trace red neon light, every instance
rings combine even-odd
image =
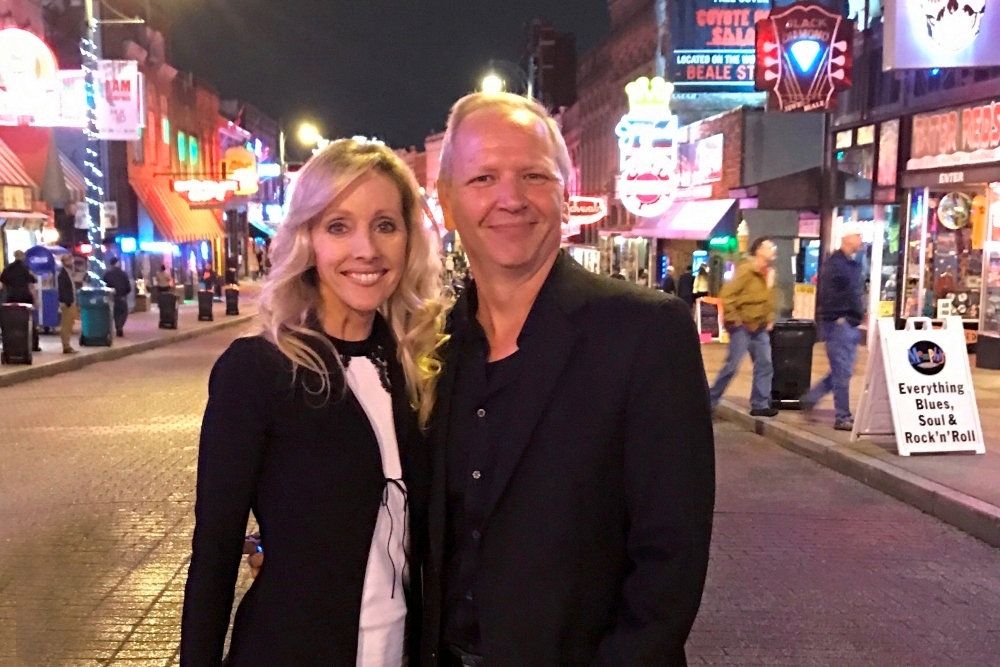
[[[78,247],[79,252],[84,255],[88,255],[92,253],[94,249],[93,245],[89,243],[81,243]]]

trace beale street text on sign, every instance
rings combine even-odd
[[[755,23],[767,16],[771,5],[770,0],[671,0],[670,5],[670,21],[672,45],[671,77],[678,92],[754,92],[755,41]]]

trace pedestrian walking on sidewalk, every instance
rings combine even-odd
[[[35,301],[35,288],[37,281],[25,262],[25,253],[21,249],[14,252],[14,260],[0,274],[0,283],[6,291],[6,303],[18,303],[34,305]]]
[[[734,278],[724,286],[720,294],[722,300],[724,324],[730,338],[727,359],[710,390],[712,406],[716,406],[738,370],[748,351],[753,363],[753,380],[750,400],[752,416],[773,417],[778,413],[770,401],[773,372],[770,338],[775,319],[775,272],[772,266],[777,254],[775,245],[769,237],[761,237],[754,240],[749,249],[749,257],[738,266]]]
[[[303,665],[382,667],[416,666],[423,556],[426,552],[426,513],[429,473],[421,430],[431,413],[444,306],[440,301],[440,263],[423,225],[420,190],[410,170],[391,150],[380,144],[340,140],[323,149],[300,170],[289,211],[272,244],[274,266],[259,297],[261,334],[235,340],[213,367],[200,441],[193,549],[183,606],[180,664],[189,667],[289,667]],[[248,515],[254,510],[268,562],[241,602],[235,617],[228,659],[222,659]]]
[[[118,258],[112,256],[107,263],[109,267],[103,276],[103,281],[115,291],[113,313],[116,332],[117,337],[123,337],[125,324],[129,315],[128,296],[132,290],[130,278],[121,267]]]
[[[694,304],[694,286],[695,278],[693,272],[692,266],[688,265],[685,271],[677,278],[677,295],[691,309]]]
[[[167,292],[173,287],[173,280],[164,263],[161,265],[160,269],[155,278],[155,284],[157,291],[157,300],[159,295]]]
[[[857,349],[861,336],[859,327],[864,316],[862,266],[854,257],[862,245],[862,229],[855,223],[846,223],[841,229],[841,247],[824,262],[818,281],[818,311],[821,331],[831,371],[800,400],[807,417],[812,420],[814,406],[828,393],[833,393],[835,410],[834,429],[846,431],[853,431],[853,418],[850,408],[850,381],[853,374]]]
[[[57,278],[57,293],[60,310],[60,335],[64,354],[72,354],[77,352],[71,345],[71,340],[74,324],[79,315],[75,286],[72,275],[73,261],[72,255],[66,254],[61,257],[62,267]]]

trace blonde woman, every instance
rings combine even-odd
[[[236,340],[217,362],[211,375],[199,453],[195,533],[183,613],[181,663],[185,667],[220,667],[249,512],[254,511],[268,561],[238,607],[226,664],[231,667],[258,666],[399,667],[416,646],[403,646],[408,612],[420,609],[418,592],[408,581],[418,581],[428,472],[420,429],[432,409],[442,306],[438,301],[440,260],[423,228],[419,191],[411,173],[391,151],[380,145],[341,139],[320,152],[301,171],[291,197],[289,213],[271,245],[273,267],[260,297],[261,334]]]

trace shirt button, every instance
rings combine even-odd
[[[479,480],[481,477],[481,471],[477,470],[472,471],[472,476],[474,480]]]
[[[472,536],[474,540],[479,540],[481,537],[481,532],[477,530],[473,530],[472,532]]]
[[[476,415],[480,418],[486,417],[486,413],[485,409],[481,408],[479,409],[478,409]]]

